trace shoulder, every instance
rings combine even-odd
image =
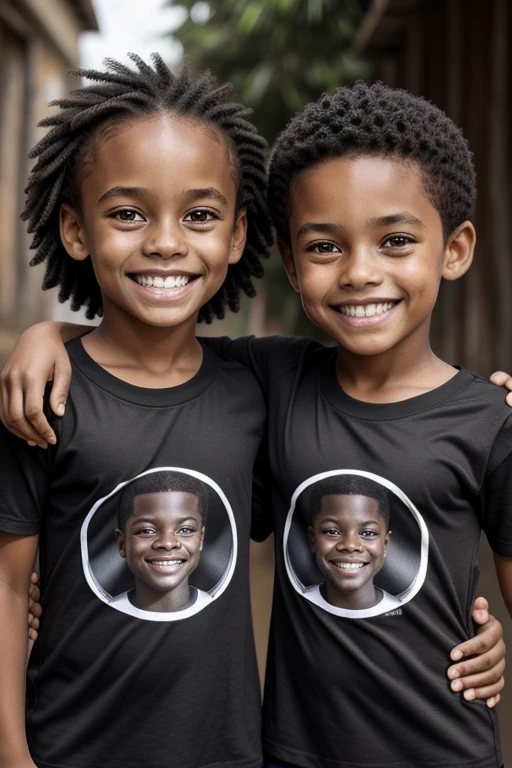
[[[213,339],[200,339],[204,343],[223,358],[237,361],[251,369],[257,376],[259,380],[267,386],[272,384],[284,375],[309,361],[314,361],[332,350],[317,342],[306,338],[278,336],[262,337],[249,336],[234,340],[224,337]]]

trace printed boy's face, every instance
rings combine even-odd
[[[128,567],[133,573],[137,587],[142,584],[146,588],[162,592],[173,590],[181,586],[188,588],[188,578],[198,565],[203,544],[204,528],[198,508],[198,498],[195,494],[177,491],[142,494],[135,498],[133,514],[127,520],[124,532],[116,531],[117,544],[121,556],[126,558]]]
[[[70,255],[79,260],[91,255],[96,276],[102,291],[106,318],[129,315],[144,325],[170,328],[183,324],[194,328],[198,310],[222,287],[229,265],[239,260],[245,243],[246,215],[235,216],[237,189],[234,171],[226,142],[213,128],[167,114],[161,114],[116,125],[100,133],[93,141],[91,162],[85,163],[81,188],[81,211],[79,215],[66,205],[61,213],[61,235]]]
[[[292,283],[299,292],[308,317],[343,348],[357,355],[381,354],[395,348],[412,349],[411,344],[428,340],[430,318],[436,299],[441,278],[454,279],[462,274],[457,241],[453,249],[451,238],[445,244],[440,214],[426,196],[418,166],[386,158],[364,156],[356,159],[338,158],[329,160],[297,177],[293,183],[292,210],[289,224],[291,247],[281,243],[282,256]]]
[[[390,533],[379,510],[379,504],[376,499],[361,495],[332,494],[322,497],[320,510],[309,527],[309,534],[311,550],[315,555],[316,564],[326,580],[327,600],[335,605],[339,595],[361,591],[361,599],[367,598],[374,602],[373,579],[382,568],[388,547]]]

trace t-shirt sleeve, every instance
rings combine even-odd
[[[14,436],[0,422],[0,530],[6,533],[31,536],[40,533],[42,516],[48,483],[50,454],[52,449],[45,450],[28,446],[26,442]]]
[[[275,336],[258,338],[253,336],[248,336],[233,340],[227,337],[213,338],[203,338],[202,342],[207,344],[214,352],[224,359],[237,361],[252,371],[258,380],[263,392],[267,393],[274,382],[287,372],[296,366],[308,346],[317,346],[317,343],[304,338]]]
[[[487,536],[491,548],[498,554],[505,557],[512,557],[512,417],[510,417],[500,431],[495,441],[488,463],[488,471],[482,493],[482,505],[483,513],[482,526]]]

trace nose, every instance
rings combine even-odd
[[[336,546],[337,550],[342,551],[354,552],[355,551],[362,551],[362,544],[356,532],[350,532],[340,537],[338,541]]]
[[[378,255],[370,247],[358,247],[347,253],[345,259],[342,261],[343,267],[340,277],[340,286],[348,288],[352,288],[360,290],[370,285],[378,285],[382,283],[383,277],[381,266],[381,261]]]
[[[170,550],[181,547],[181,542],[178,536],[174,533],[169,531],[170,532],[163,532],[157,537],[153,543],[153,547],[156,549]]]
[[[155,258],[168,259],[187,255],[188,249],[185,232],[179,221],[176,221],[167,216],[152,220],[145,229],[145,236],[142,248],[144,256]]]

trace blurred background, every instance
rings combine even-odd
[[[512,4],[507,0],[337,0],[29,0],[0,0],[0,364],[4,361],[18,334],[29,325],[44,318],[83,319],[58,303],[54,292],[41,292],[41,268],[29,268],[29,239],[18,216],[23,206],[23,190],[30,167],[27,152],[43,133],[35,124],[48,113],[48,102],[62,96],[78,82],[68,71],[77,66],[100,68],[105,55],[124,60],[129,50],[146,57],[158,50],[171,65],[185,58],[192,69],[210,68],[220,80],[233,82],[236,97],[253,108],[255,122],[270,144],[295,111],[324,91],[359,79],[380,79],[393,86],[404,87],[437,103],[462,127],[473,149],[478,176],[479,198],[476,221],[478,241],[476,261],[465,279],[443,285],[433,320],[434,349],[447,360],[464,365],[485,376],[498,367],[512,372],[512,262],[510,248],[512,232],[511,183],[512,161]],[[259,334],[280,333],[318,336],[318,331],[307,322],[275,253],[269,262],[256,299],[244,302],[240,314],[202,329],[200,333]],[[254,615],[260,665],[264,666],[272,577],[272,542],[253,547],[252,556]],[[479,592],[490,599],[492,611],[503,621],[512,648],[511,624],[501,600],[488,547],[483,542],[481,555],[482,577]],[[500,706],[501,725],[512,722],[512,672],[509,668],[509,684]],[[512,733],[502,726],[505,756],[512,763]]]

